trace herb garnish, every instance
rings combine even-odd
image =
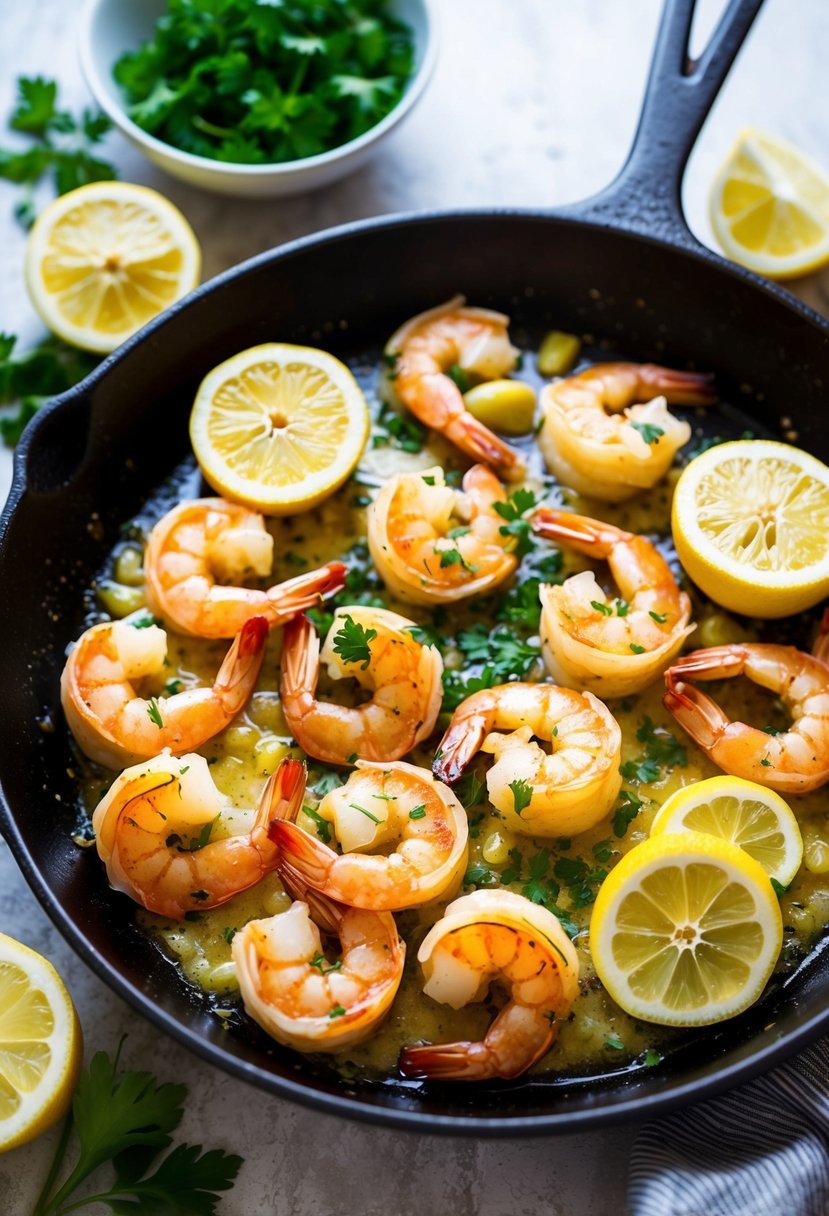
[[[80,1074],[71,1110],[43,1191],[32,1216],[50,1216],[94,1203],[106,1204],[114,1213],[134,1213],[139,1216],[165,1211],[214,1216],[221,1192],[231,1188],[244,1159],[219,1149],[202,1152],[202,1145],[177,1144],[161,1161],[158,1156],[173,1143],[171,1134],[183,1117],[187,1086],[159,1082],[149,1072],[125,1071],[118,1076],[120,1049],[113,1060],[106,1052],[95,1053],[88,1068]],[[107,1162],[113,1164],[115,1175],[109,1189],[70,1204],[80,1184]],[[65,1182],[51,1195],[74,1129],[79,1149],[76,1163]]]
[[[516,779],[508,784],[513,794],[514,809],[516,814],[520,817],[523,811],[531,802],[534,792],[533,786],[527,781],[520,779]]]
[[[15,356],[16,337],[0,332],[0,405],[18,405],[17,413],[4,416],[0,421],[0,437],[6,446],[12,448],[16,445],[26,425],[45,401],[71,387],[86,376],[100,362],[97,358],[69,347],[54,336],[46,338],[24,354]],[[2,153],[0,149],[0,176],[2,173]]]
[[[163,720],[156,697],[150,697],[148,704],[147,712],[150,719],[159,729],[163,728]]]
[[[333,649],[347,664],[360,664],[363,670],[367,669],[371,661],[371,656],[369,643],[377,637],[377,630],[364,627],[347,614],[342,620],[342,626],[335,636],[333,642]]]
[[[515,538],[513,553],[520,558],[532,550],[534,543],[531,522],[526,517],[527,513],[534,509],[538,502],[534,491],[524,488],[518,488],[510,493],[506,501],[493,503],[493,507],[496,513],[507,522],[499,528],[500,535]]]
[[[645,716],[636,733],[637,740],[646,745],[644,754],[634,760],[630,760],[623,763],[620,770],[626,780],[644,784],[653,783],[661,778],[663,767],[669,769],[687,764],[687,752],[685,747],[679,744],[674,736],[662,728],[656,728],[650,716]]]
[[[651,423],[642,423],[635,421],[631,421],[630,424],[635,430],[639,432],[645,442],[651,445],[658,443],[660,439],[665,433],[663,429]]]
[[[310,805],[303,804],[303,812],[311,819],[314,824],[317,836],[324,844],[330,844],[332,836],[331,824],[326,820]]]
[[[329,963],[323,954],[317,954],[310,960],[310,966],[317,968],[323,976],[324,975],[342,969],[342,960],[338,960],[333,963]]]

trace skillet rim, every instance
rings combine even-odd
[[[829,1023],[829,1005],[765,1045],[761,1040],[748,1057],[726,1064],[714,1060],[712,1073],[677,1082],[668,1081],[660,1091],[621,1098],[607,1106],[540,1114],[504,1116],[436,1113],[400,1108],[375,1102],[371,1095],[358,1099],[345,1094],[308,1088],[304,1082],[262,1070],[184,1027],[106,963],[52,893],[20,833],[0,775],[0,827],[16,861],[37,900],[74,951],[108,987],[153,1024],[196,1055],[267,1092],[334,1115],[411,1132],[431,1131],[445,1135],[511,1138],[588,1130],[644,1118],[723,1092],[766,1071],[816,1039]],[[219,273],[133,335],[78,384],[44,405],[26,430],[15,454],[11,489],[0,519],[0,566],[1,570],[9,525],[26,495],[28,454],[38,430],[48,416],[91,392],[115,367],[161,333],[174,316],[198,306],[201,300],[266,266],[326,245],[411,226],[477,219],[546,223],[607,231],[612,236],[668,250],[763,293],[812,326],[829,342],[829,320],[780,286],[730,262],[690,237],[675,235],[673,240],[642,233],[600,213],[596,199],[555,210],[532,208],[465,208],[416,211],[362,219],[310,234],[265,251]]]

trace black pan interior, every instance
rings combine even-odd
[[[321,345],[347,360],[382,343],[403,319],[463,291],[471,303],[504,309],[531,340],[550,326],[592,335],[601,352],[715,371],[723,402],[705,429],[735,436],[745,429],[795,441],[819,457],[829,459],[829,429],[824,414],[825,386],[829,381],[829,327],[783,293],[763,288],[716,260],[587,223],[535,215],[487,213],[397,220],[345,230],[267,254],[215,281],[132,341],[84,383],[37,419],[19,451],[15,487],[0,537],[0,636],[0,705],[5,741],[0,758],[3,828],[40,901],[85,960],[137,1008],[205,1057],[269,1090],[359,1118],[446,1131],[498,1134],[572,1130],[683,1102],[757,1072],[818,1033],[827,1018],[829,966],[819,945],[799,968],[742,1017],[685,1041],[657,1070],[633,1068],[601,1078],[546,1076],[488,1086],[429,1086],[395,1081],[346,1083],[264,1038],[241,1019],[227,1030],[134,924],[131,904],[109,890],[96,856],[70,842],[76,795],[57,693],[65,647],[83,628],[83,591],[124,525],[183,460],[189,449],[186,424],[195,388],[207,370],[241,348],[276,339]]]

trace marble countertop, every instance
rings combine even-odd
[[[432,0],[441,27],[442,49],[434,81],[409,120],[365,171],[319,193],[280,202],[241,202],[201,193],[159,173],[114,133],[105,148],[124,178],[160,188],[186,213],[203,244],[205,279],[250,255],[299,235],[356,218],[416,208],[496,205],[549,206],[587,196],[608,182],[621,165],[634,129],[659,9],[659,0],[510,0]],[[161,1079],[183,1081],[190,1088],[182,1137],[238,1153],[246,1159],[236,1185],[220,1205],[223,1216],[328,1216],[347,1210],[366,1216],[413,1216],[448,1211],[455,1216],[601,1216],[623,1210],[628,1156],[636,1133],[634,1125],[554,1139],[486,1142],[400,1133],[347,1122],[269,1097],[218,1071],[165,1038],[136,1015],[82,964],[47,920],[0,840],[0,930],[36,948],[53,961],[71,989],[85,1032],[87,1051],[112,1050],[127,1033],[122,1059],[128,1067],[150,1067]],[[693,153],[684,187],[685,210],[699,239],[712,243],[706,216],[707,185],[739,128],[750,125],[776,132],[825,162],[829,120],[825,99],[825,50],[829,45],[829,9],[824,0],[768,0]],[[5,4],[0,21],[0,114],[10,110],[16,74],[57,76],[63,103],[73,108],[89,103],[73,50],[79,0],[36,0],[29,4]],[[31,342],[41,333],[21,281],[24,235],[10,218],[16,190],[3,182],[0,186],[0,328]],[[31,1209],[54,1149],[55,1132],[0,1158],[0,1211],[21,1216]],[[829,273],[799,282],[798,295],[829,312]],[[717,0],[700,0],[695,42],[700,45],[722,7]],[[0,502],[7,492],[12,459],[0,454]]]

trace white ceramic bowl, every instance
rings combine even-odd
[[[415,45],[414,70],[401,100],[383,120],[357,138],[327,152],[299,160],[275,164],[230,164],[184,152],[144,131],[127,116],[121,92],[111,72],[116,62],[125,51],[135,49],[151,35],[156,20],[166,9],[166,0],[86,0],[80,23],[80,56],[84,75],[95,100],[112,121],[151,161],[172,175],[197,186],[223,194],[248,197],[277,197],[308,191],[337,180],[359,167],[410,111],[423,92],[433,69],[437,52],[434,21],[430,19],[429,0],[390,0],[390,10],[413,29]]]

